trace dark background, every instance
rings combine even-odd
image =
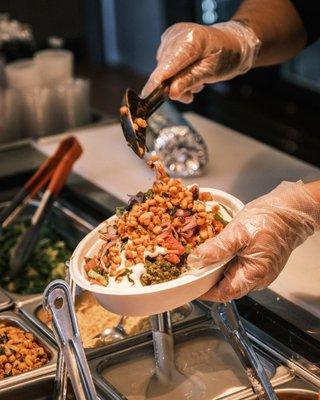
[[[8,12],[12,18],[31,25],[33,30],[37,48],[46,48],[48,37],[54,35],[64,38],[66,47],[74,51],[76,59],[76,74],[90,77],[93,84],[93,107],[105,113],[117,116],[122,94],[127,87],[140,90],[155,65],[155,55],[161,34],[171,24],[181,21],[192,21],[200,23],[220,22],[229,19],[241,0],[174,0],[0,0],[0,12]],[[292,61],[282,66],[258,69],[231,81],[208,86],[196,98],[193,104],[186,106],[177,104],[181,111],[192,110],[240,131],[320,167],[320,46],[318,41]],[[209,8],[209,21],[203,16]]]

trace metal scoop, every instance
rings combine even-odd
[[[126,316],[122,316],[118,324],[114,327],[110,328],[106,328],[99,334],[94,337],[95,338],[99,338],[102,340],[106,340],[110,339],[111,341],[115,341],[119,340],[124,339],[127,335],[126,331],[125,331],[123,323],[127,317]]]
[[[67,368],[71,381],[75,395],[78,400],[96,400],[97,396],[82,344],[75,314],[75,311],[69,286],[64,280],[55,280],[48,285],[44,292],[43,301],[43,306],[52,316],[52,326],[60,351],[62,351]]]
[[[155,373],[151,378],[148,385],[146,393],[146,399],[166,399],[170,398],[175,399],[201,400],[204,396],[205,390],[204,386],[194,377],[188,376],[180,372],[177,368],[175,362],[173,334],[172,336],[170,313],[166,312],[161,314],[149,316],[152,328],[154,350],[155,362]]]
[[[157,87],[145,98],[140,97],[131,89],[127,89],[123,98],[120,110],[120,121],[124,135],[128,144],[137,155],[142,158],[147,150],[146,143],[146,126],[141,126],[135,121],[139,118],[145,121],[159,108],[168,97],[170,84],[169,80],[163,82]]]
[[[236,306],[234,302],[229,302],[227,303],[213,303],[211,313],[213,320],[219,328],[222,333],[235,351],[244,368],[253,389],[259,400],[277,400],[277,397],[262,365],[253,348],[240,319]]]

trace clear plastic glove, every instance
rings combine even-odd
[[[230,21],[225,23],[219,23],[212,26],[206,26],[193,23],[178,23],[167,29],[162,36],[160,46],[157,53],[158,66],[151,75],[142,92],[142,97],[148,95],[155,87],[168,78],[172,78],[169,95],[171,99],[187,103],[193,101],[193,94],[201,91],[206,84],[229,79],[248,71],[253,65],[261,43],[251,28],[238,21]]]
[[[188,265],[196,267],[202,267],[226,260],[228,263],[224,278],[201,298],[205,300],[224,302],[241,297],[253,290],[260,290],[267,287],[278,275],[284,267],[292,251],[307,239],[320,224],[320,203],[314,199],[303,183],[300,181],[296,183],[283,182],[270,193],[251,202],[244,207],[218,236],[208,240],[197,248],[188,258]]]

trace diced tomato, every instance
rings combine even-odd
[[[201,192],[199,196],[199,199],[203,201],[212,201],[213,199],[213,197],[211,193],[209,192]]]
[[[165,257],[165,259],[169,262],[173,264],[178,264],[180,261],[180,259],[177,254],[167,254]]]
[[[95,268],[96,266],[96,264],[93,258],[92,259],[88,259],[84,265],[84,269],[87,273],[90,270]]]
[[[185,250],[183,245],[176,239],[171,235],[168,235],[164,240],[163,247],[169,250],[176,250],[178,255],[182,255],[183,254]]]

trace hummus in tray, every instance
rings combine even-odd
[[[95,348],[105,345],[108,341],[96,338],[104,329],[114,327],[119,323],[121,316],[113,313],[107,310],[100,305],[92,293],[84,291],[76,298],[75,308],[83,345],[86,348]],[[124,322],[124,329],[128,336],[130,336],[150,330],[151,328],[148,317],[127,317]],[[183,319],[189,311],[188,304],[178,309],[174,310],[171,314],[173,323]],[[41,307],[37,313],[37,317],[43,322],[50,325],[50,318],[46,312]]]

